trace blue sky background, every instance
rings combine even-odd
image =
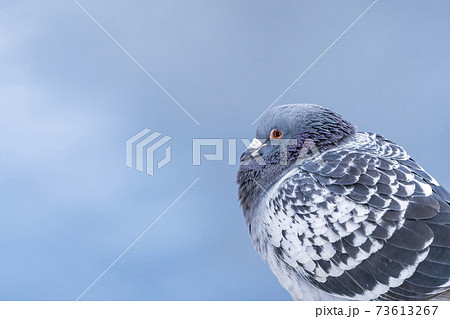
[[[250,124],[269,105],[370,5],[368,1],[79,1],[199,122],[199,127],[175,105],[73,1],[0,1],[0,300],[73,300],[199,176],[199,182],[84,296],[83,300],[290,300],[253,248],[237,201],[236,166],[228,166],[227,161],[203,162],[199,167],[192,167],[192,138],[253,138],[255,127]],[[277,104],[308,102],[324,105],[337,111],[364,131],[378,132],[399,143],[443,185],[450,188],[449,146],[450,84],[450,1],[386,1],[380,0]],[[145,127],[172,136],[173,161],[151,177],[125,166],[125,141]],[[239,143],[238,155],[245,148]]]

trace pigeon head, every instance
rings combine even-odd
[[[306,104],[289,104],[275,107],[266,112],[261,119],[256,132],[256,136],[241,157],[240,167],[237,176],[237,182],[239,186],[239,195],[244,211],[251,210],[253,204],[260,194],[265,191],[282,176],[288,170],[294,165],[311,156],[315,152],[322,152],[327,149],[334,147],[344,142],[356,132],[354,126],[332,110],[318,105]]]

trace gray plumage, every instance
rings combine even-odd
[[[376,134],[356,132],[353,125],[334,112],[321,106],[296,104],[280,106],[269,110],[261,120],[254,142],[242,156],[237,178],[239,197],[254,245],[284,287],[296,300],[426,300],[445,295],[450,288],[450,194],[408,155],[402,147]],[[276,144],[271,136],[275,129],[283,134]],[[282,153],[280,143],[284,141],[289,141]]]

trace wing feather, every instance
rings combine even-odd
[[[450,288],[450,194],[443,188],[396,144],[375,134],[366,134],[364,142],[349,144],[347,148],[330,150],[321,155],[304,162],[267,196],[266,211],[264,225],[277,258],[290,266],[295,274],[325,292],[333,295],[350,299],[411,300],[431,299]]]

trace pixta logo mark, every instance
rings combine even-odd
[[[135,169],[143,173],[145,165],[147,175],[154,176],[154,170],[155,158],[154,153],[171,139],[173,138],[169,136],[161,136],[162,134],[156,131],[150,134],[151,130],[146,128],[135,135],[126,141],[126,166],[132,168],[135,162]],[[157,162],[156,165],[157,169],[160,169],[171,161],[171,147],[170,145],[165,148],[165,157]]]

